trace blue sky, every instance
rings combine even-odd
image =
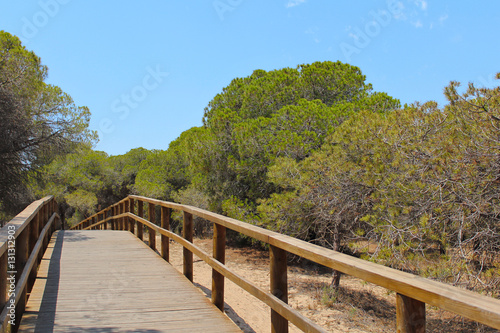
[[[498,0],[473,1],[421,0],[346,1],[308,0],[170,0],[122,1],[69,0],[11,1],[1,0],[0,5],[0,28],[21,38],[27,48],[34,51],[49,68],[48,82],[59,86],[73,97],[77,105],[89,107],[92,114],[91,128],[100,132],[100,141],[95,148],[113,155],[122,154],[133,148],[164,149],[185,130],[201,124],[204,106],[234,78],[248,76],[256,69],[270,70],[327,60],[347,62],[360,68],[376,91],[384,91],[406,103],[434,100],[442,105],[446,102],[441,91],[450,81],[473,82],[485,86],[499,85],[492,77],[500,70],[500,4]]]

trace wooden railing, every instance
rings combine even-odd
[[[287,303],[287,253],[291,253],[347,274],[375,284],[396,292],[396,302],[397,332],[425,332],[425,308],[427,304],[449,311],[500,330],[500,300],[488,297],[452,286],[423,278],[337,252],[230,218],[194,207],[132,195],[77,224],[73,229],[100,229],[127,230],[136,234],[138,238],[143,239],[143,226],[149,230],[149,246],[156,251],[156,233],[161,234],[161,248],[160,255],[169,262],[169,238],[183,245],[183,273],[188,279],[193,280],[193,253],[212,267],[212,302],[223,311],[224,301],[224,278],[227,278],[268,305],[271,309],[272,332],[288,332],[288,320],[304,332],[325,332],[322,328],[292,308]],[[226,227],[270,245],[270,292],[265,291],[225,266],[225,241]],[[214,223],[213,248],[213,257],[193,244],[193,215],[203,218]],[[183,212],[183,237],[169,231],[171,209]],[[161,206],[160,226],[156,224],[155,206]],[[148,203],[148,219],[144,219],[144,203]]]
[[[38,267],[44,252],[47,247],[52,233],[61,226],[56,203],[52,196],[48,196],[31,204],[8,223],[0,231],[0,306],[1,312],[0,316],[1,332],[16,331],[27,302],[27,296],[33,287]]]

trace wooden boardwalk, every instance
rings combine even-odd
[[[20,332],[169,332],[242,332],[233,322],[216,308],[213,304],[182,275],[131,233],[124,231],[102,231],[60,231],[55,233],[41,263],[37,280],[29,299],[20,327]]]

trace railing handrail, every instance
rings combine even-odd
[[[8,230],[9,226],[15,226],[15,232],[14,237],[18,237],[21,232],[26,228],[32,220],[44,206],[44,205],[55,198],[52,196],[47,196],[43,198],[33,202],[0,229],[0,257],[4,254],[7,248],[7,244],[9,236]]]
[[[398,302],[397,308],[398,316],[407,316],[406,321],[423,320],[425,325],[425,304],[432,305],[495,328],[500,329],[500,300],[443,283],[421,277],[347,255],[288,236],[268,230],[228,217],[194,207],[135,195],[131,195],[126,198],[92,216],[72,228],[78,228],[86,223],[86,229],[92,229],[112,219],[128,217],[137,221],[170,238],[181,237],[174,236],[170,231],[163,229],[136,215],[122,211],[106,219],[94,223],[98,217],[112,208],[119,207],[129,200],[133,200],[163,207],[182,211],[203,218],[216,224],[236,231],[268,244],[284,251],[289,252],[320,264],[397,292]],[[421,326],[422,323],[405,323],[405,319],[398,319],[398,325],[414,325]],[[408,313],[408,311],[423,311],[423,319],[422,314]],[[417,310],[410,310],[416,306]],[[403,328],[403,332],[410,331]]]
[[[28,295],[32,288],[36,277],[36,273],[43,253],[49,242],[51,234],[56,228],[60,218],[57,212],[57,205],[53,196],[47,196],[32,203],[3,227],[0,230],[0,331],[5,333],[10,325],[11,331],[16,331],[25,308]]]

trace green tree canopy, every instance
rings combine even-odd
[[[500,283],[500,268],[498,264],[500,245],[499,149],[500,89],[483,89],[470,85],[464,93],[458,93],[459,84],[453,81],[445,91],[450,103],[443,109],[438,108],[436,103],[414,104],[401,109],[383,113],[367,110],[354,113],[326,138],[323,145],[302,161],[282,156],[269,168],[268,177],[280,190],[258,201],[256,212],[250,219],[271,228],[339,250],[361,254],[390,266],[473,288],[498,294]],[[228,206],[232,214],[241,214],[241,201]],[[370,242],[375,248],[368,249]]]
[[[375,112],[387,112],[400,106],[399,101],[390,97],[386,94],[373,92],[370,84],[365,83],[365,77],[357,67],[339,62],[325,61],[267,72],[262,70],[257,70],[249,77],[236,79],[211,101],[205,110],[204,123],[205,129],[203,150],[198,152],[198,165],[202,165],[206,176],[204,189],[211,200],[211,208],[220,211],[226,200],[246,205],[251,211],[259,199],[268,197],[278,189],[267,179],[267,171],[277,157],[290,157],[300,161],[322,146],[324,139],[351,114],[364,109],[369,109]]]
[[[42,65],[39,57],[25,48],[18,38],[4,31],[0,31],[0,116],[1,120],[0,125],[0,204],[3,210],[15,210],[17,206],[25,204],[27,192],[25,184],[29,173],[37,170],[41,166],[51,161],[54,156],[71,151],[76,145],[81,143],[90,144],[96,139],[95,134],[88,130],[90,111],[85,107],[76,106],[70,96],[57,87],[44,82],[47,76],[47,67]]]

